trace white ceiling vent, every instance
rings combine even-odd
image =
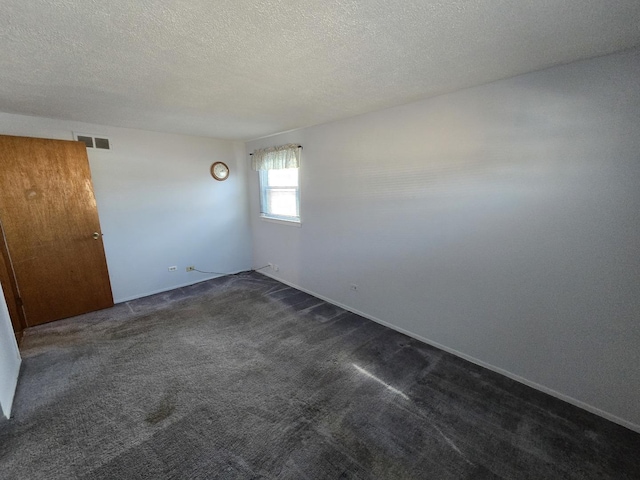
[[[99,136],[91,134],[78,133],[74,132],[73,135],[75,140],[83,142],[86,145],[87,149],[106,150],[111,150],[111,143],[110,139],[104,136]]]

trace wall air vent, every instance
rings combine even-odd
[[[111,142],[109,138],[102,136],[98,136],[90,134],[78,133],[74,132],[73,135],[75,140],[82,142],[86,145],[87,149],[102,150],[111,150]]]

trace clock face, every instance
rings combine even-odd
[[[211,173],[214,179],[222,181],[228,178],[229,172],[229,168],[225,163],[221,162],[215,162],[211,167]]]

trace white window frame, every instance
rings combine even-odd
[[[300,210],[300,170],[298,167],[298,186],[290,186],[270,187],[267,185],[268,177],[268,170],[259,170],[260,206],[260,217],[266,220],[273,220],[286,223],[299,225],[301,223]],[[296,209],[298,213],[298,216],[290,216],[278,215],[265,212],[267,203],[266,199],[267,195],[266,194],[268,189],[276,190],[289,189],[295,189],[296,193]]]

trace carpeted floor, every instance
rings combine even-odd
[[[245,273],[218,279],[29,330],[23,342],[23,367],[11,420],[0,420],[0,477],[4,479],[269,479],[484,479],[640,479],[640,435],[284,285],[257,273]]]

